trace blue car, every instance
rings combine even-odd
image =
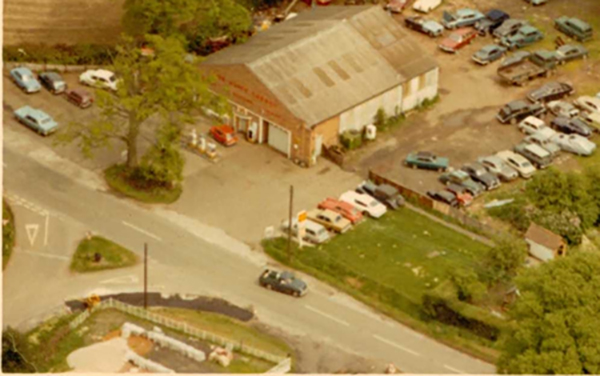
[[[474,54],[472,57],[472,60],[481,65],[486,65],[499,59],[507,52],[506,48],[494,44],[490,44],[485,46]]]
[[[21,89],[27,93],[33,93],[38,92],[42,89],[40,84],[33,74],[30,69],[23,67],[19,67],[11,70],[10,73],[10,77]]]
[[[35,109],[29,106],[23,106],[15,111],[14,114],[17,120],[21,123],[29,127],[38,133],[42,135],[46,136],[56,131],[58,127],[58,123],[53,120],[50,116],[41,110]]]
[[[502,39],[502,44],[511,50],[524,47],[532,44],[540,40],[544,37],[543,33],[534,27],[529,25],[527,25],[520,28],[516,34],[503,38]]]
[[[442,24],[448,29],[455,29],[461,27],[472,26],[486,19],[486,16],[482,13],[476,10],[466,8],[457,10],[454,14],[444,11],[443,15]]]

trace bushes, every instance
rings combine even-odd
[[[351,150],[358,148],[362,145],[362,133],[355,130],[344,131],[340,137],[340,141],[346,149]]]
[[[3,256],[3,269],[7,264],[11,255],[15,240],[15,235],[14,216],[11,209],[6,202],[3,201],[3,213],[2,217],[3,221],[6,221],[6,224],[3,223],[2,229],[3,241],[3,248],[2,252]]]
[[[3,49],[4,62],[22,62],[73,65],[110,65],[115,51],[114,46],[105,45],[87,44],[71,45],[59,44],[52,46],[44,44],[26,44],[18,46],[4,46]]]

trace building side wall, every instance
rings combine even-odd
[[[438,94],[439,68],[435,68],[421,76],[416,77],[403,84],[404,91],[403,89],[404,95],[401,108],[403,112],[407,112],[415,108],[426,99],[434,99]]]
[[[551,250],[531,240],[527,239],[526,242],[528,243],[529,247],[529,253],[533,256],[542,261],[549,261],[553,259],[554,257],[554,252]]]
[[[383,108],[389,116],[401,111],[402,105],[403,90],[401,85],[400,85],[384,93],[354,107],[342,113],[340,116],[338,132],[342,133],[348,130],[353,130],[362,131],[365,126],[373,123],[375,115],[379,108]]]

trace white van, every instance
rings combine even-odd
[[[441,5],[442,1],[443,0],[417,0],[413,5],[413,9],[420,12],[424,13],[428,13],[436,8]]]
[[[305,229],[305,234],[303,240],[310,242],[314,244],[320,244],[325,242],[331,239],[331,235],[324,226],[310,220],[306,220],[304,225]],[[297,237],[298,231],[298,223],[296,217],[292,221],[292,235]],[[282,225],[283,230],[287,232],[288,228],[289,228],[288,221],[284,221]]]

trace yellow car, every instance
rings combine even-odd
[[[351,222],[347,219],[343,218],[340,214],[330,210],[315,209],[308,212],[307,217],[312,221],[318,223],[322,225],[329,230],[339,233],[343,233],[347,231],[351,228]]]

